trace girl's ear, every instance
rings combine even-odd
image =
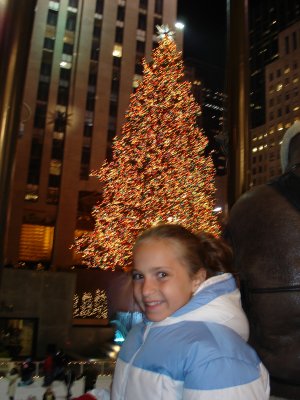
[[[207,273],[205,269],[203,268],[201,268],[195,275],[193,278],[193,293],[195,293],[199,286],[205,281],[207,277]]]

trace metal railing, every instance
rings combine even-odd
[[[76,376],[83,376],[92,370],[93,370],[95,374],[103,376],[108,376],[112,375],[114,370],[116,361],[111,359],[94,359],[96,360],[80,361],[72,361],[68,363],[68,367],[69,366]],[[14,366],[20,367],[23,361],[16,361],[9,359],[0,359],[0,376],[5,376],[11,369]],[[43,361],[33,361],[35,367],[34,378],[36,378],[44,375],[43,372]]]

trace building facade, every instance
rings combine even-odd
[[[97,170],[105,159],[110,157],[112,140],[121,130],[130,95],[142,76],[142,57],[150,59],[152,50],[156,43],[156,25],[168,24],[175,31],[178,48],[182,48],[182,32],[175,28],[178,0],[38,0],[37,4],[23,100],[23,111],[13,177],[5,252],[6,262],[14,264],[18,261],[44,262],[56,266],[70,266],[77,261],[70,247],[79,233],[92,227],[90,211],[100,196],[99,184],[96,178],[89,175],[92,170]]]
[[[251,127],[255,128],[262,125],[266,122],[265,95],[265,66],[279,58],[278,36],[280,32],[296,22],[300,20],[300,4],[298,0],[249,0],[249,64],[251,76],[250,77],[250,105]]]
[[[300,22],[297,22],[281,32],[278,37],[278,58],[266,66],[264,79],[265,83],[265,124],[259,126],[251,131],[251,144],[250,148],[251,156],[251,186],[264,183],[276,176],[281,174],[280,155],[280,145],[284,134],[287,128],[296,120],[300,120]]]

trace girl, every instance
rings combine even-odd
[[[231,252],[222,241],[204,233],[198,236],[179,225],[164,224],[155,226],[144,232],[137,240],[133,250],[133,268],[132,273],[134,297],[145,315],[145,321],[133,327],[123,345],[118,358],[113,381],[111,399],[116,400],[226,400],[269,400],[269,376],[254,350],[246,342],[248,335],[248,323],[240,304],[240,293],[236,286],[235,280],[230,272]],[[80,399],[110,399],[109,395],[101,390],[94,390]]]

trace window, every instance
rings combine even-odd
[[[59,188],[57,187],[48,187],[47,196],[47,203],[52,204],[57,204],[59,200]]]
[[[97,82],[97,74],[93,72],[90,72],[89,75],[88,81],[88,85],[91,86],[95,87]]]
[[[40,74],[44,76],[50,77],[51,73],[51,71],[52,65],[48,63],[42,62],[41,67]]]
[[[139,7],[142,9],[147,9],[148,4],[148,0],[139,0]]]
[[[163,0],[155,0],[155,13],[158,14],[162,14],[163,12]]]
[[[162,18],[160,17],[156,17],[154,18],[153,27],[153,32],[156,36],[157,32],[157,26],[161,26],[162,24]]]
[[[77,16],[76,14],[72,12],[68,12],[67,17],[66,26],[66,30],[71,31],[75,31],[76,25],[76,20]]]
[[[45,37],[44,40],[44,49],[53,50],[54,48],[55,40],[51,38]]]
[[[293,50],[296,50],[297,48],[297,36],[296,32],[293,32],[292,37],[293,46]]]
[[[81,159],[80,178],[80,179],[84,180],[88,180],[90,171],[89,165],[90,159],[90,147],[85,146],[83,147],[82,148]]]
[[[60,175],[51,175],[50,173],[48,181],[48,186],[51,187],[56,188],[60,187],[60,182],[61,178]]]
[[[273,75],[272,71],[269,75],[269,80],[270,82],[273,81]]]
[[[139,13],[138,20],[138,29],[146,31],[147,21],[147,16],[145,14]]]
[[[94,41],[92,42],[91,55],[91,60],[98,61],[99,55],[99,45],[98,41]]]
[[[287,35],[285,38],[285,53],[288,54],[289,54],[289,38]]]
[[[72,55],[73,53],[73,44],[65,43],[63,45],[63,53],[65,54]]]
[[[93,37],[93,38],[98,39],[100,39],[101,33],[101,26],[95,25],[94,24]]]
[[[143,73],[143,67],[141,63],[137,63],[135,66],[135,74],[140,75],[144,74]]]
[[[122,61],[121,57],[114,56],[113,59],[113,66],[116,67],[120,67],[121,65],[121,59]]]
[[[146,42],[137,40],[136,45],[136,52],[143,54],[145,53],[145,43]]]
[[[91,137],[93,132],[93,124],[89,123],[85,123],[84,128],[84,136],[87,137]]]
[[[117,11],[117,20],[120,21],[124,21],[125,17],[125,8],[124,6],[120,6],[119,4]]]
[[[61,168],[62,166],[61,161],[53,159],[50,162],[50,174],[53,175],[57,175],[57,176],[61,175]]]
[[[52,148],[51,157],[58,162],[58,160],[62,160],[63,158],[64,144],[62,140],[60,140],[54,139],[52,143]],[[50,172],[51,174],[55,174],[51,168],[51,163],[50,165]],[[60,161],[60,165],[61,167],[61,163]]]
[[[60,80],[64,81],[68,81],[69,83],[71,74],[71,69],[60,68]]]
[[[61,86],[58,87],[57,103],[61,105],[66,105],[68,104],[69,92],[68,88]]]
[[[84,146],[82,149],[81,160],[81,164],[89,164],[90,158],[90,147],[88,147]]]
[[[34,120],[34,127],[39,128],[44,128],[46,120],[46,105],[44,105],[38,104],[36,108]]]
[[[74,8],[78,8],[78,4],[79,0],[69,0],[69,6]]]
[[[48,11],[47,20],[47,24],[52,26],[56,26],[57,24],[58,16],[58,12],[50,9]]]
[[[95,12],[98,14],[103,14],[104,2],[104,0],[97,0],[96,3],[96,7]]]
[[[50,226],[36,225],[26,224],[22,224],[21,231],[20,239],[19,256],[20,259],[26,261],[26,260],[31,261],[50,260],[51,258],[53,244],[54,234],[54,227]],[[23,323],[21,326],[25,329],[26,327],[26,340],[27,340],[35,336],[28,335],[28,327]]]
[[[89,92],[87,97],[86,104],[86,110],[89,111],[93,111],[95,106],[95,98],[94,94],[89,94]]]
[[[116,43],[120,43],[120,45],[123,41],[123,28],[119,27],[117,27],[116,30],[115,37],[115,41]]]
[[[111,88],[111,93],[117,94],[119,90],[119,83],[120,83],[118,78],[113,78]]]
[[[42,101],[46,101],[48,100],[49,90],[49,83],[47,82],[39,82],[38,91],[37,99]]]
[[[281,76],[281,71],[279,68],[276,73],[276,76],[279,77]]]
[[[116,57],[122,57],[122,46],[119,44],[115,44],[113,50],[113,56]]]
[[[118,104],[116,102],[112,101],[110,102],[109,115],[111,116],[115,116],[116,118],[118,109]]]

